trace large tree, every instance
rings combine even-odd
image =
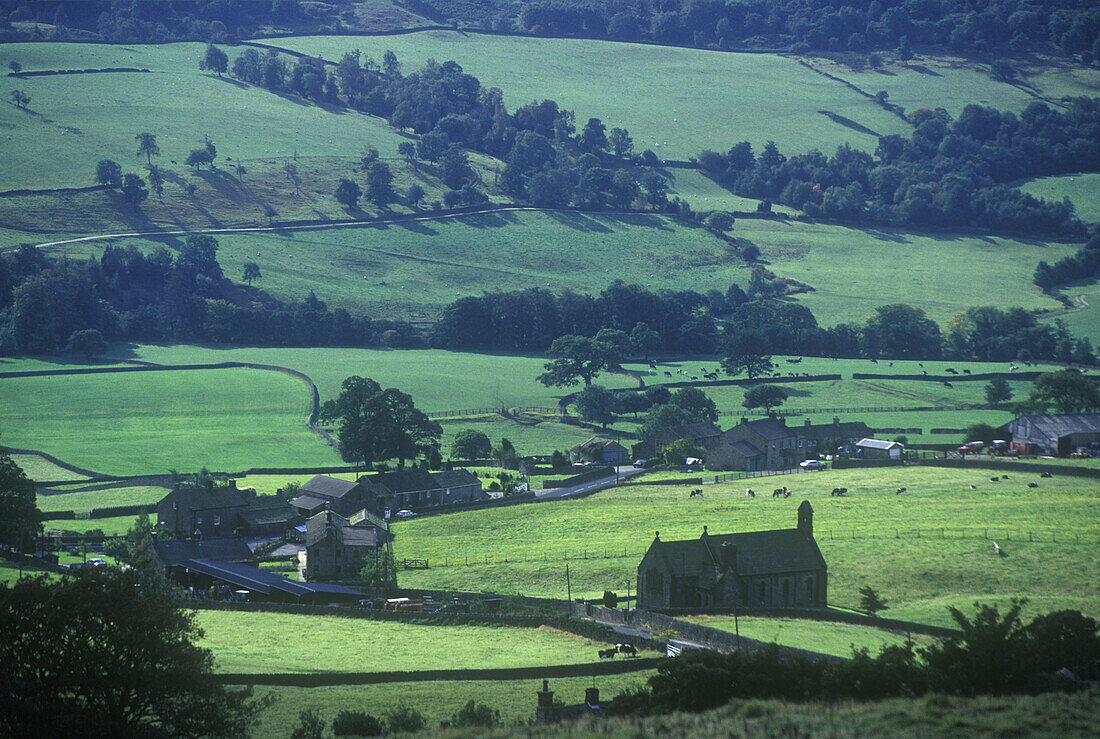
[[[482,431],[475,429],[464,429],[457,432],[452,442],[450,454],[455,458],[471,460],[488,458],[492,451],[492,445],[488,436]]]
[[[670,402],[682,409],[690,422],[716,422],[718,417],[716,404],[699,389],[692,387],[684,387],[672,394]]]
[[[208,44],[199,65],[200,70],[204,70],[215,71],[219,77],[228,69],[228,58],[226,53],[212,44]]]
[[[348,208],[355,208],[362,193],[358,183],[346,178],[341,178],[335,190],[335,197],[337,201]]]
[[[414,406],[411,396],[392,388],[383,390],[378,383],[368,378],[353,376],[342,382],[340,395],[336,399],[327,401],[321,409],[320,419],[325,422],[336,422],[338,426],[338,444],[341,455],[345,461],[364,464],[395,458],[403,465],[405,460],[437,447],[443,429]]]
[[[371,163],[367,170],[367,181],[366,198],[381,208],[385,208],[397,198],[393,188],[394,175],[388,164],[379,160]]]
[[[151,166],[151,156],[160,155],[159,147],[157,143],[155,134],[147,132],[143,132],[136,135],[135,139],[138,143],[138,149],[137,153],[139,156],[143,155],[147,157],[147,164]]]
[[[96,181],[101,184],[111,187],[120,187],[122,180],[122,174],[121,167],[118,163],[111,160],[104,159],[97,163],[95,174]]]
[[[615,413],[618,407],[617,397],[608,389],[599,385],[590,385],[577,394],[574,400],[574,404],[582,419],[586,421],[599,424],[604,427],[615,420]]]
[[[942,339],[939,327],[933,320],[927,317],[922,309],[903,304],[893,304],[877,307],[873,316],[868,319],[862,333],[863,349],[866,356],[908,359],[921,358],[934,358],[941,355]]]
[[[35,488],[34,484],[6,452],[0,451],[0,543],[17,548],[24,547],[30,543],[30,538],[41,531],[41,513],[37,507]]]
[[[194,644],[201,635],[193,612],[180,609],[165,587],[158,587],[135,570],[83,569],[77,576],[59,579],[25,578],[10,586],[0,584],[0,695],[6,697],[0,714],[0,735],[9,736],[239,737],[246,734],[267,701],[251,699],[251,690],[230,691],[213,675],[213,653]]]
[[[1052,405],[1058,413],[1067,414],[1100,411],[1100,394],[1096,381],[1084,375],[1076,369],[1071,368],[1042,374],[1035,382],[1034,387],[1024,405],[1044,411]]]
[[[772,372],[774,367],[770,356],[747,353],[733,353],[722,359],[720,364],[727,375],[734,376],[745,373],[750,381],[759,376]]]
[[[762,407],[767,412],[780,405],[787,399],[788,393],[782,388],[776,385],[759,385],[753,387],[746,392],[742,405],[748,409]]]
[[[688,423],[688,417],[680,407],[670,403],[653,406],[646,415],[644,420],[638,431],[639,436],[644,439],[652,437],[663,432]]]
[[[548,351],[548,355],[558,358],[544,365],[545,371],[537,379],[546,386],[571,386],[582,380],[587,388],[600,372],[620,362],[620,356],[615,347],[588,337],[573,335],[565,335],[554,340]]]

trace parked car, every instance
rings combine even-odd
[[[984,442],[980,441],[970,441],[958,447],[958,451],[962,453],[979,452],[983,450],[985,446]]]
[[[397,518],[412,518],[417,516],[418,514],[413,511],[406,509],[402,509],[393,515]]]
[[[798,465],[802,468],[808,471],[818,471],[827,469],[826,463],[819,460],[804,460]]]

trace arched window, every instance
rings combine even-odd
[[[811,603],[811,604],[815,602],[815,598],[814,577],[807,577],[805,582],[807,602]]]

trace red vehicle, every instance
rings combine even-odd
[[[979,452],[983,450],[985,446],[984,442],[980,441],[971,441],[960,446],[957,451],[964,454],[969,453]]]

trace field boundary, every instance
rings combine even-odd
[[[666,657],[643,657],[639,658],[573,664],[527,667],[365,672],[285,673],[215,673],[214,677],[220,683],[232,685],[251,685],[309,687],[344,685],[361,685],[412,682],[461,681],[511,681],[550,678],[586,677],[625,674],[655,669]]]

